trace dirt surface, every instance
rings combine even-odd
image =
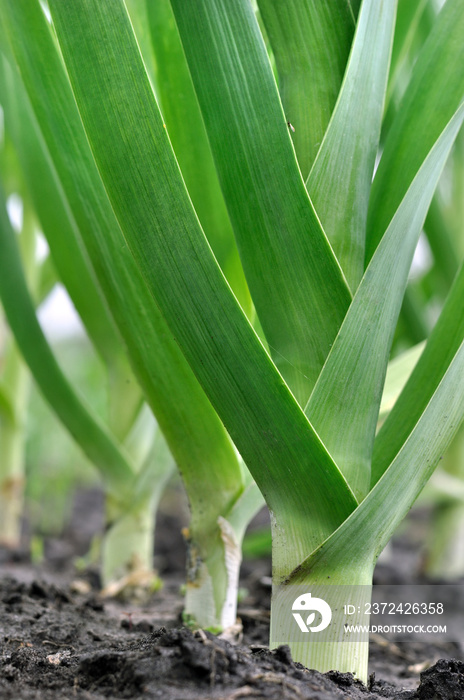
[[[92,569],[78,576],[62,552],[71,548],[69,531],[66,545],[47,544],[51,557],[39,567],[31,565],[24,553],[0,553],[0,597],[2,613],[0,620],[0,698],[7,700],[72,698],[94,700],[105,698],[162,698],[166,700],[190,700],[201,698],[231,700],[246,698],[329,700],[393,698],[397,700],[464,700],[464,658],[462,646],[450,643],[431,645],[412,643],[393,644],[380,637],[371,638],[370,677],[368,687],[354,680],[350,674],[331,673],[323,674],[308,670],[293,662],[287,646],[270,652],[267,647],[269,626],[270,578],[269,561],[244,562],[242,582],[244,593],[238,610],[244,631],[231,641],[201,631],[193,632],[181,625],[182,546],[172,519],[164,518],[166,537],[158,533],[158,542],[164,541],[156,557],[165,586],[143,604],[131,604],[99,598],[98,575]],[[386,563],[380,566],[376,575],[379,580],[387,580],[389,567],[400,577],[399,569]],[[400,553],[411,570],[411,562],[404,547]]]

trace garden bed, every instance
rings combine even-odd
[[[88,504],[82,503],[64,539],[46,541],[47,560],[39,566],[33,565],[22,555],[3,552],[0,587],[2,654],[0,672],[0,696],[5,699],[98,698],[162,698],[166,700],[258,698],[306,698],[310,699],[353,698],[437,699],[447,700],[464,698],[464,657],[462,645],[455,643],[420,644],[416,642],[394,644],[378,636],[371,639],[370,678],[367,688],[347,674],[310,672],[292,661],[288,648],[283,647],[271,652],[267,649],[270,599],[270,565],[268,560],[246,561],[243,566],[242,584],[243,592],[238,614],[244,628],[228,641],[205,632],[193,632],[182,625],[183,552],[178,520],[164,511],[159,519],[157,561],[165,586],[144,602],[134,603],[102,599],[99,594],[97,572],[91,568],[78,575],[68,560],[72,549],[83,546],[82,526],[91,520],[92,510],[98,509],[98,498],[89,492]],[[417,565],[417,527],[421,527],[420,521],[393,542],[392,564],[384,563],[377,570],[378,581],[404,582]],[[98,514],[93,512],[93,521],[98,523]]]

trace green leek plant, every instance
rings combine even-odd
[[[331,606],[341,604],[339,584],[355,586],[361,603],[369,598],[375,560],[423,487],[464,416],[464,318],[461,301],[464,272],[460,272],[419,361],[377,436],[376,427],[389,353],[415,247],[441,171],[463,119],[464,76],[459,72],[464,16],[461,0],[447,0],[420,53],[372,181],[380,134],[395,19],[395,2],[349,2],[349,12],[334,13],[334,22],[322,22],[327,3],[288,1],[284,6],[264,0],[258,4],[274,56],[281,90],[285,82],[279,72],[297,64],[292,90],[280,96],[258,22],[249,0],[225,3],[220,0],[170,1],[248,284],[269,352],[260,340],[222,272],[191,199],[149,80],[123,0],[48,0],[54,27],[88,142],[127,250],[126,263],[144,282],[156,304],[147,314],[154,327],[159,313],[229,433],[270,507],[273,539],[273,595],[271,611],[271,646],[289,639],[295,660],[320,670],[335,668],[367,678],[367,642],[291,643],[291,602],[302,584],[315,592],[326,583],[334,584]],[[42,131],[54,132],[47,145],[65,150],[74,167],[88,173],[93,163],[74,151],[75,138],[61,100],[59,120],[46,119],[48,105],[59,102],[65,88],[59,78],[60,62],[51,63],[38,27],[30,19],[31,2],[12,0],[4,4],[7,29]],[[321,94],[311,81],[326,83],[298,62],[313,40],[304,27],[324,25],[324,39],[337,46],[341,32],[329,30],[333,23],[355,29],[344,76],[321,142],[303,139],[296,152],[291,137]],[[135,314],[142,303],[130,284],[123,290],[127,307]],[[116,267],[116,247],[104,252],[112,270]],[[100,236],[96,226],[89,233],[89,249]],[[214,498],[227,492],[227,476],[222,473],[223,485]],[[36,62],[27,55],[38,50]]]
[[[187,538],[189,556],[187,578],[186,614],[202,626],[217,629],[234,625],[236,617],[236,598],[242,539],[247,523],[262,503],[262,498],[220,421],[180,351],[129,251],[95,165],[60,56],[40,4],[25,2],[5,5],[0,16],[10,47],[21,73],[33,112],[29,117],[30,123],[39,127],[37,137],[49,163],[39,171],[56,180],[54,202],[71,222],[65,231],[56,230],[55,247],[64,248],[72,243],[75,252],[81,246],[94,274],[127,352],[133,372],[142,388],[180,470],[188,493],[192,515]],[[139,489],[127,469],[127,453],[116,454],[114,440],[111,445],[114,464],[109,463],[108,435],[104,438],[93,429],[92,438],[98,437],[99,445],[88,444],[88,433],[82,411],[76,416],[76,401],[69,396],[57,405],[58,392],[49,380],[52,374],[39,359],[40,342],[33,343],[24,335],[22,348],[39,381],[39,373],[49,390],[47,398],[71,431],[93,456],[106,478],[114,506],[123,518],[131,492],[150,494],[154,486]],[[234,287],[244,304],[250,304],[243,273],[231,259],[236,246],[226,243],[231,253],[224,253],[224,265],[229,267]],[[18,278],[2,290],[5,306],[11,305],[10,320],[12,327],[17,317],[15,289],[22,286],[17,266],[11,266]],[[25,140],[33,131],[26,127],[17,145],[25,154],[25,169],[34,144],[25,146]],[[4,240],[12,257],[10,237],[5,229]],[[29,32],[38,41],[24,42]],[[52,216],[56,214],[56,206],[50,206]],[[228,216],[223,204],[221,217]],[[46,63],[52,70],[40,70]],[[8,267],[6,253],[2,263]],[[17,338],[22,329],[15,327]],[[25,107],[20,113],[28,116]]]

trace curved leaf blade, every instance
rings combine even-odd
[[[15,146],[22,170],[38,216],[50,246],[56,268],[71,297],[77,310],[84,322],[90,337],[104,360],[110,365],[121,346],[121,342],[86,255],[79,243],[79,234],[62,192],[44,143],[22,88],[20,76],[13,73],[12,67],[3,62],[0,80],[0,96],[5,118],[5,126]]]
[[[374,166],[379,142],[383,108],[386,90],[396,10],[396,1],[363,0],[352,48],[339,96],[330,122],[306,184],[311,199],[352,291],[356,290],[364,271],[366,221]]]
[[[305,560],[292,577],[292,583],[296,583],[320,566],[327,567],[335,564],[338,574],[342,577],[353,569],[353,565],[360,561],[374,563],[398,525],[404,517],[431,476],[441,456],[456,434],[464,416],[464,344],[462,344],[450,363],[439,385],[409,436],[394,460],[360,505],[323,545]]]
[[[240,304],[250,318],[252,305],[229,217],[221,190],[205,128],[169,0],[158,0],[154,2],[147,0],[146,7],[156,64],[157,86],[161,110],[166,123],[168,133],[188,190],[204,231],[219,263]]]

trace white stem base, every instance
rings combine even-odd
[[[218,523],[220,534],[215,549],[206,560],[202,560],[199,555],[198,550],[192,542],[189,543],[189,555],[186,596],[184,613],[186,617],[191,619],[194,624],[202,628],[217,631],[226,629],[235,624],[236,620],[237,601],[239,574],[241,560],[241,547],[230,524],[224,518],[218,517]]]

